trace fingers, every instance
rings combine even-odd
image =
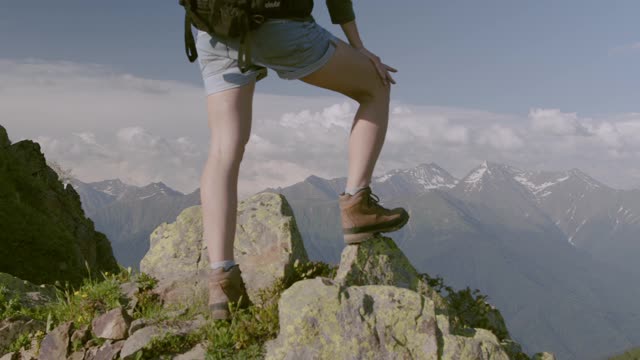
[[[384,64],[383,65],[385,66],[386,70],[394,72],[398,72],[396,71],[398,70],[388,65]]]
[[[364,53],[372,62],[383,84],[388,87],[389,83],[396,84],[396,82],[393,78],[389,72],[397,72],[398,70],[386,64],[382,63],[381,59],[376,55],[372,53],[365,49],[359,50]]]
[[[377,72],[382,82],[385,87],[387,85],[387,81],[386,70],[382,67],[382,63],[376,57],[372,57],[371,60],[372,61]]]

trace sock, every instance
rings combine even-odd
[[[215,269],[223,267],[224,269],[224,271],[229,271],[233,266],[237,265],[234,260],[224,260],[222,261],[221,261],[213,263],[210,264],[211,269]]]
[[[365,186],[357,188],[349,189],[350,188],[345,188],[345,194],[355,195],[357,192],[369,186],[370,185],[365,185]]]

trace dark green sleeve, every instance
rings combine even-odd
[[[353,9],[352,0],[326,0],[327,7],[330,15],[331,20],[333,24],[341,24],[346,23],[355,19],[355,14]]]

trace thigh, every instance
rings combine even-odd
[[[229,41],[224,41],[203,31],[198,31],[196,35],[196,46],[198,54],[198,59],[205,88],[207,95],[245,85],[253,81],[258,81],[267,76],[267,69],[261,66],[253,65],[246,73],[242,73],[238,67],[238,52]]]
[[[211,144],[210,151],[214,152],[219,155],[232,156],[241,155],[245,145],[249,141],[252,122],[252,106],[255,87],[255,80],[248,82],[248,84],[217,92],[207,96],[207,102],[208,122],[211,133]]]
[[[355,100],[359,101],[373,94],[388,94],[391,86],[383,84],[373,64],[370,59],[340,39],[336,40],[336,50],[331,58],[319,69],[307,76],[300,79],[305,82],[319,87],[335,91],[350,97]]]

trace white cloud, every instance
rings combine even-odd
[[[554,135],[589,135],[588,131],[579,121],[576,113],[564,113],[557,109],[532,109],[529,113],[532,129],[538,132]]]
[[[197,189],[208,151],[211,130],[207,124],[205,95],[200,87],[177,82],[142,79],[131,75],[115,73],[104,66],[32,61],[22,62],[0,60],[0,123],[6,128],[13,142],[26,138],[39,142],[46,156],[73,170],[74,174],[84,181],[95,181],[117,177],[134,184],[142,185],[160,180],[185,193]],[[640,180],[637,165],[640,158],[640,113],[622,114],[600,119],[582,118],[576,113],[552,109],[533,109],[524,116],[494,113],[479,110],[392,103],[386,139],[374,175],[396,168],[405,168],[434,161],[460,177],[484,159],[512,164],[523,168],[550,169],[582,168],[598,178],[615,186],[637,185]],[[239,196],[243,197],[267,187],[285,186],[302,180],[312,174],[328,178],[347,176],[350,132],[358,104],[341,97],[306,97],[276,96],[257,93],[254,99],[252,131],[239,176]]]
[[[477,143],[481,145],[488,145],[499,150],[512,150],[521,148],[524,146],[524,142],[520,136],[518,136],[514,130],[500,125],[495,124],[490,126],[487,130],[481,130],[477,139]]]

